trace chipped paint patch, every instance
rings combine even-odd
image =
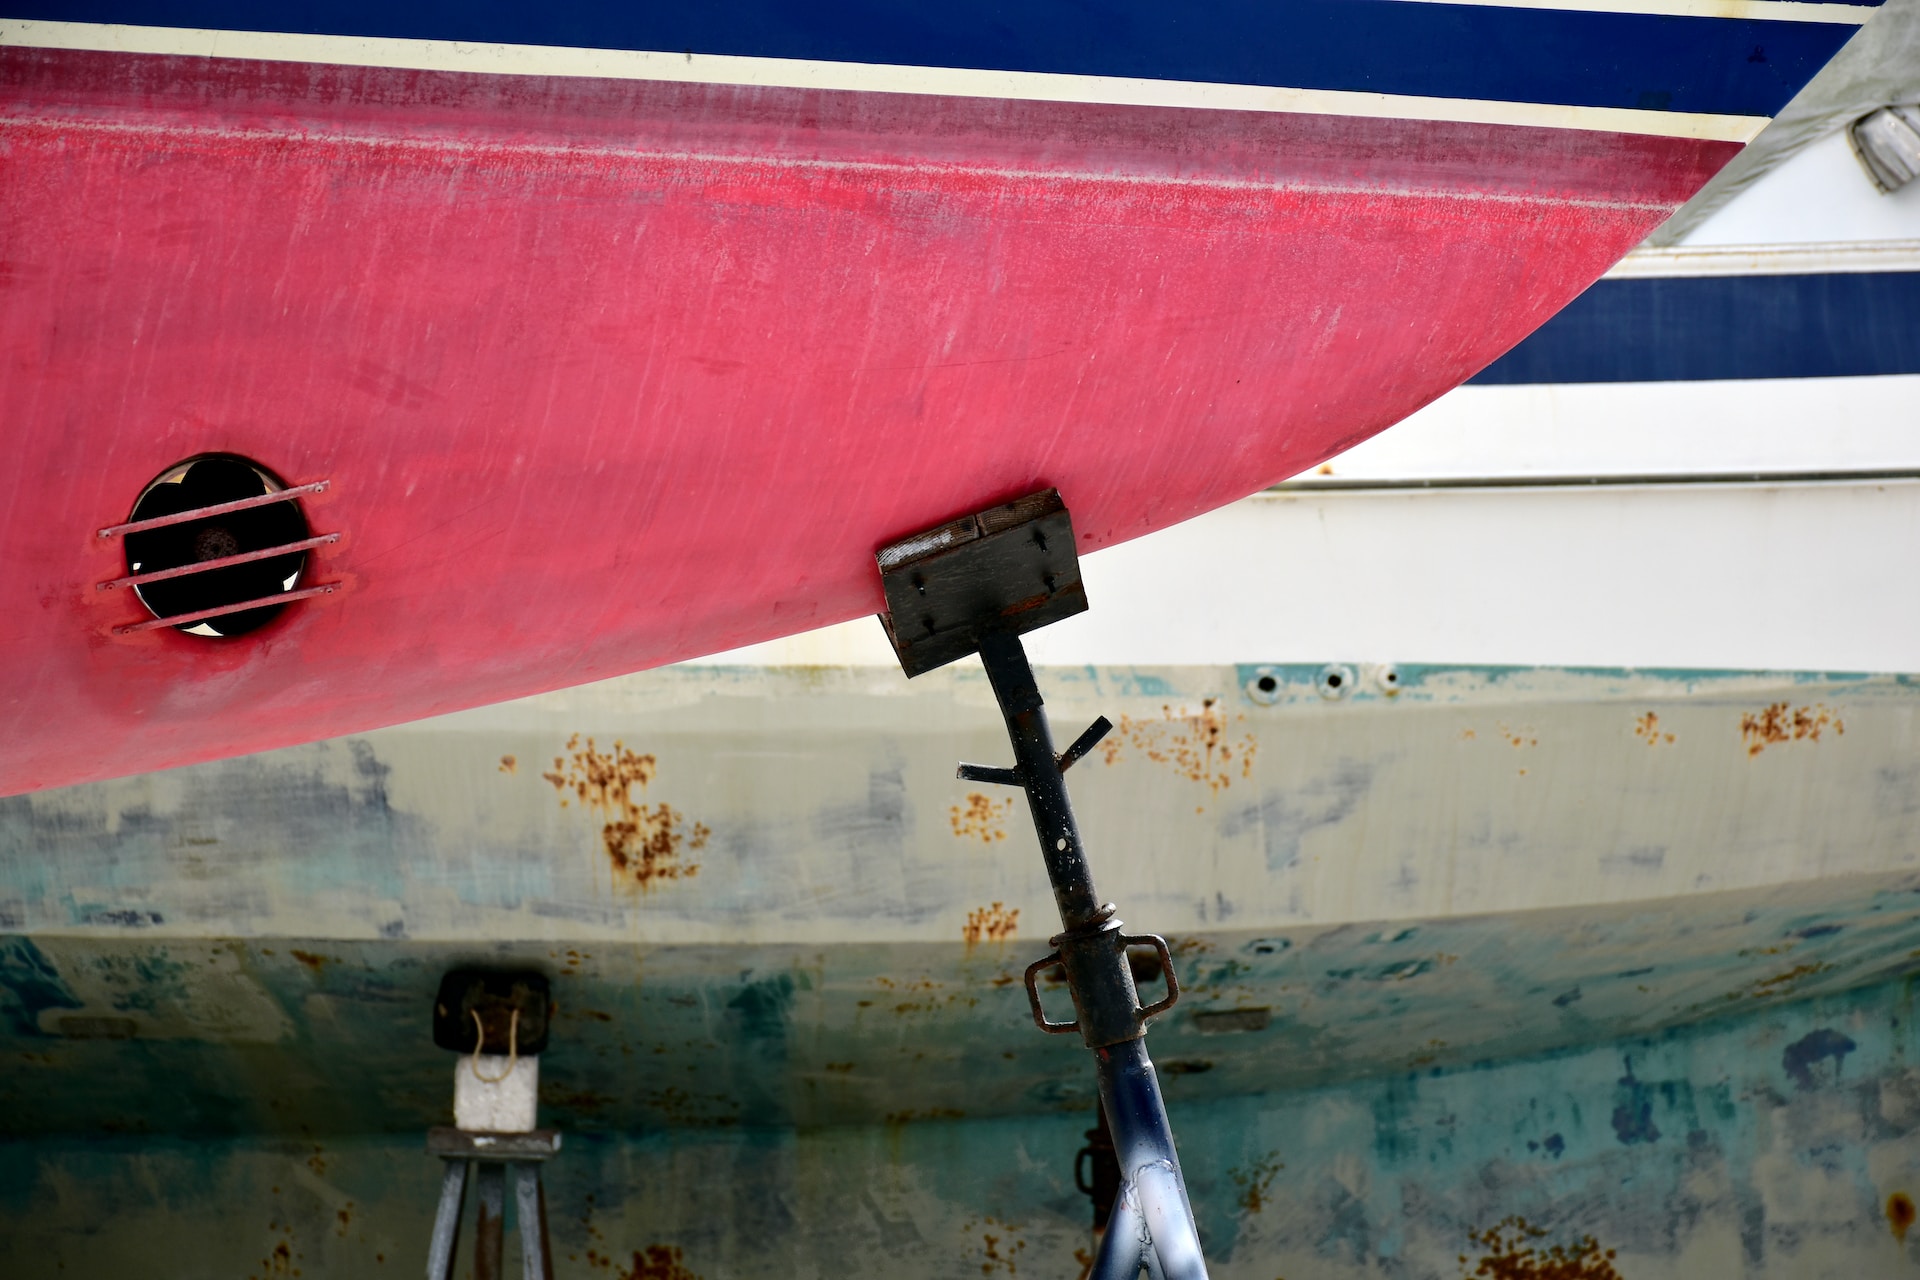
[[[1786,1047],[1782,1054],[1782,1067],[1800,1092],[1810,1092],[1826,1084],[1838,1083],[1846,1056],[1859,1047],[1852,1038],[1832,1028],[1818,1028]],[[1832,1064],[1830,1072],[1820,1065],[1828,1060]]]
[[[571,792],[582,804],[609,816],[601,833],[607,856],[616,874],[649,891],[657,882],[694,877],[700,864],[682,861],[685,851],[703,849],[712,831],[704,823],[688,822],[683,814],[666,802],[650,806],[633,793],[637,786],[643,793],[657,773],[657,759],[651,754],[637,754],[617,739],[609,752],[600,751],[590,736],[582,747],[577,733],[567,742],[568,755],[554,757],[554,769],[541,776],[559,792]]]
[[[1740,724],[1740,732],[1749,756],[1757,756],[1769,745],[1800,741],[1819,742],[1829,727],[1837,737],[1845,734],[1845,726],[1839,715],[1822,703],[1793,707],[1787,702],[1774,702],[1760,712],[1743,714]]]
[[[1017,935],[1019,908],[1007,909],[1002,902],[996,901],[987,906],[970,911],[962,931],[963,940],[969,949],[983,942],[1005,943]]]
[[[518,763],[515,755],[507,754],[500,757],[498,770],[503,773],[512,774],[517,772]]]
[[[950,825],[954,835],[962,839],[974,839],[988,845],[1007,839],[1005,824],[1012,811],[1014,802],[1012,798],[997,800],[982,793],[974,792],[967,795],[965,805],[950,806]]]
[[[1168,768],[1178,775],[1204,785],[1215,795],[1231,786],[1233,778],[1249,779],[1258,744],[1251,730],[1234,735],[1231,728],[1245,722],[1245,715],[1236,713],[1229,719],[1219,698],[1204,698],[1198,712],[1164,703],[1161,719],[1137,719],[1123,714],[1100,748],[1107,765],[1117,764],[1131,752]]]

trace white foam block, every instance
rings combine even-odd
[[[537,1056],[521,1056],[513,1060],[504,1055],[482,1055],[476,1059],[471,1055],[459,1057],[455,1069],[454,1112],[456,1128],[468,1132],[521,1133],[533,1130],[536,1126],[539,1069]]]

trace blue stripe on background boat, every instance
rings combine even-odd
[[[1602,280],[1470,382],[1477,385],[1732,380],[1920,374],[1920,271]]]

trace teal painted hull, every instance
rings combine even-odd
[[[1583,1277],[1602,1277],[1599,1250],[1632,1280],[1722,1276],[1849,1280],[1910,1274],[1920,1255],[1887,1215],[1920,1189],[1920,1051],[1910,984],[1895,982],[1648,1037],[1519,1061],[1409,1071],[1252,1097],[1199,1101],[1181,1096],[1187,1077],[1169,1077],[1169,1096],[1213,1274],[1224,1279],[1471,1276],[1494,1230],[1511,1242],[1523,1220],[1537,1249],[1596,1242]],[[747,1277],[1078,1275],[1088,1241],[1086,1200],[1073,1188],[1072,1162],[1087,1115],[1056,1114],[831,1127],[683,1126],[634,1132],[574,1131],[547,1174],[560,1275],[677,1280]],[[50,1137],[0,1146],[0,1266],[9,1276],[112,1275],[219,1277],[418,1275],[439,1171],[416,1135],[318,1132],[308,1135]]]

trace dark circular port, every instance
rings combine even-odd
[[[1278,690],[1278,681],[1272,674],[1259,676],[1257,686],[1262,693],[1271,694]]]
[[[1329,672],[1325,678],[1327,685],[1332,689],[1338,689],[1342,687],[1343,683],[1343,676],[1338,672]]]
[[[128,574],[151,573],[281,546],[309,538],[309,528],[296,500],[288,500],[195,519],[125,536],[124,542]],[[280,594],[295,589],[307,563],[305,550],[140,585],[134,589],[146,608],[157,618],[177,617]],[[207,455],[174,465],[151,482],[141,494],[127,520],[137,522],[277,492],[287,487],[277,477],[246,459],[230,455]],[[256,630],[276,617],[286,605],[270,604],[180,625],[179,632],[216,637],[233,637]]]

